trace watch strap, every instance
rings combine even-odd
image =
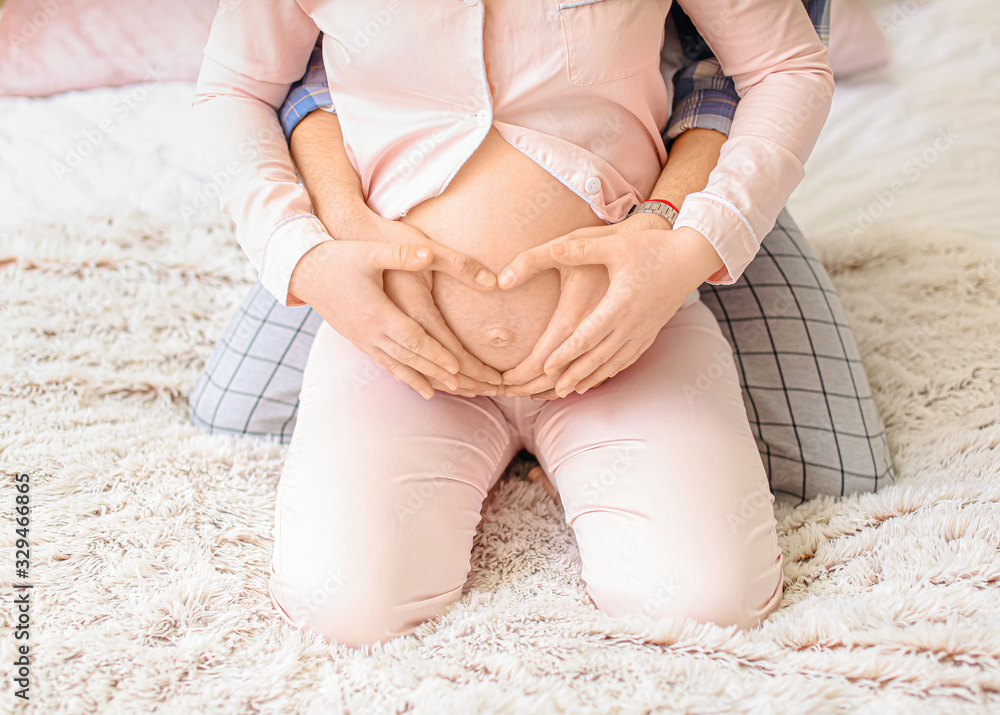
[[[668,202],[654,199],[645,201],[632,207],[626,215],[626,218],[636,213],[656,213],[666,218],[673,227],[679,215],[677,210],[673,205]]]

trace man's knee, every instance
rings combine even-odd
[[[189,401],[190,420],[198,428],[207,432],[288,441],[294,427],[303,372],[313,339],[322,321],[319,315],[307,307],[288,308],[280,305],[258,282],[248,294],[220,337],[206,366],[193,387]]]
[[[290,439],[295,427],[297,412],[297,384],[285,390],[280,399],[268,398],[217,385],[208,369],[199,376],[188,401],[189,418],[193,426],[208,434],[225,434],[277,440],[287,443]],[[264,390],[265,385],[250,385],[260,393]]]

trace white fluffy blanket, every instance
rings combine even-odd
[[[745,632],[682,620],[647,623],[602,615],[585,595],[573,535],[542,486],[522,479],[523,465],[513,465],[480,523],[467,594],[440,619],[369,653],[333,646],[282,623],[265,594],[275,493],[284,447],[200,434],[186,423],[185,395],[252,276],[228,228],[214,218],[190,227],[134,216],[23,226],[0,236],[0,454],[4,600],[0,646],[6,704],[12,702],[13,612],[14,474],[31,474],[32,700],[35,712],[413,712],[418,713],[680,711],[973,712],[1000,706],[1000,255],[974,240],[955,236],[882,233],[818,246],[842,293],[886,424],[899,483],[875,495],[814,501],[777,514],[787,587],[781,607],[757,631]]]

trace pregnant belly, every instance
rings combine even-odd
[[[415,226],[432,239],[479,261],[496,275],[518,254],[580,227],[605,225],[585,201],[510,144],[493,128],[471,158],[466,162],[443,193],[412,208],[400,221]],[[447,274],[432,271],[434,300],[453,333],[474,356],[502,373],[526,359],[554,313],[560,294],[559,272],[547,268],[516,289],[479,292],[463,285]]]

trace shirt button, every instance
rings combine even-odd
[[[470,7],[474,7],[478,4],[479,0],[465,0],[465,4]]]
[[[486,128],[492,125],[491,119],[490,112],[484,109],[479,111],[476,115],[476,120],[478,124],[481,128]]]
[[[596,194],[600,192],[602,187],[601,180],[597,177],[591,177],[586,180],[585,186],[585,190],[590,194]]]

